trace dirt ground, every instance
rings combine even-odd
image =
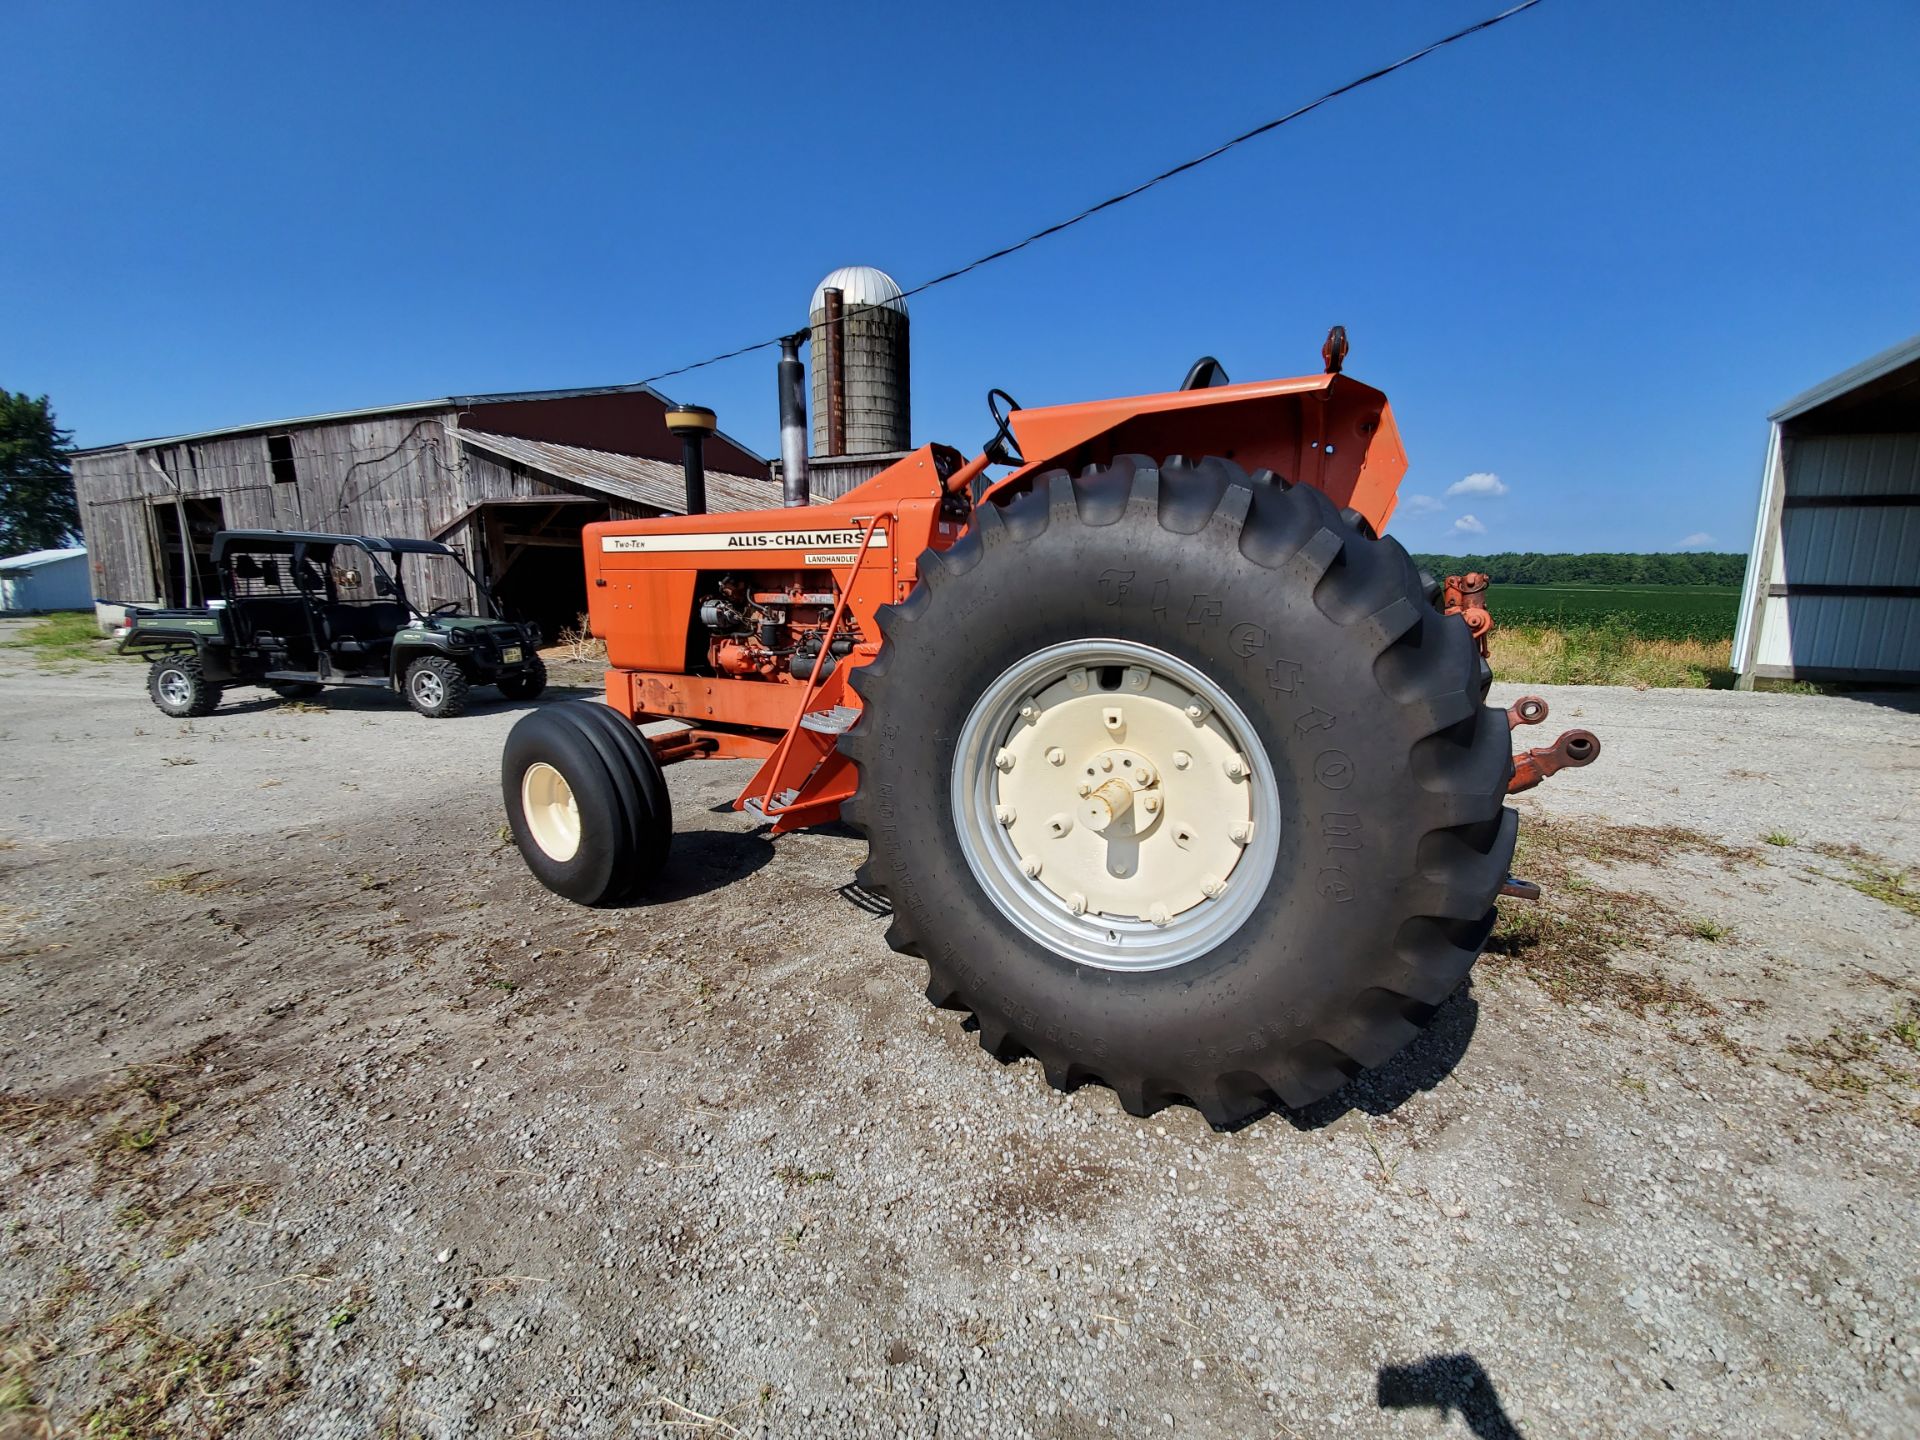
[[[167,720],[123,663],[36,672],[22,650],[0,649],[0,1301],[0,1435],[204,1436],[995,1435],[1387,1436],[1910,1435],[1920,1431],[1920,882],[1920,715],[1910,700],[1689,692],[1551,691],[1552,721],[1597,730],[1606,754],[1520,801],[1541,905],[1508,902],[1496,946],[1412,1051],[1319,1106],[1217,1134],[1185,1108],[1134,1121],[1100,1088],[1054,1094],[1029,1060],[1001,1066],[920,996],[921,966],[886,950],[878,906],[849,885],[862,842],[834,829],[774,840],[727,806],[747,767],[686,764],[669,773],[679,835],[666,883],[643,907],[590,913],[539,890],[503,838],[497,755],[521,707],[495,701],[456,721],[426,722],[391,698],[342,692],[310,706],[237,690],[211,719]]]

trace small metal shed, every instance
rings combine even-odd
[[[93,602],[85,549],[77,547],[36,551],[0,559],[0,612],[17,614],[90,609]]]
[[[1741,688],[1750,688],[1756,678],[1901,684],[1920,683],[1920,335],[1797,395],[1773,413],[1754,543],[1747,568],[1731,660]]]

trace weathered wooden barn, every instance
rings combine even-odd
[[[685,512],[680,442],[664,426],[668,399],[644,384],[603,388],[453,397],[85,449],[71,457],[95,596],[102,605],[199,603],[205,596],[211,538],[222,528],[280,528],[435,539],[448,544],[516,610],[553,634],[586,610],[580,529],[592,521]],[[706,445],[708,508],[727,511],[779,505],[781,496],[764,459],[721,433]],[[443,561],[430,563],[430,601],[478,602],[460,569]]]

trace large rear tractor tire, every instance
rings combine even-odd
[[[222,698],[223,688],[205,679],[200,658],[196,653],[158,656],[150,665],[148,682],[150,697],[162,712],[174,718],[197,718],[212,714]]]
[[[549,890],[585,905],[619,905],[656,876],[664,865],[672,834],[672,812],[664,775],[655,756],[631,723],[601,703],[578,701],[544,707],[521,718],[509,734],[502,758],[502,788],[511,833],[530,870]]]
[[[1217,1125],[1238,1122],[1274,1102],[1303,1107],[1405,1047],[1456,989],[1487,940],[1514,843],[1516,816],[1503,805],[1511,764],[1505,715],[1483,704],[1477,651],[1464,625],[1440,615],[1402,547],[1366,536],[1319,492],[1228,463],[1125,458],[1075,479],[1057,471],[1005,505],[985,504],[953,549],[921,557],[921,583],[904,602],[880,611],[881,653],[852,677],[865,709],[842,744],[859,769],[858,793],[842,812],[870,841],[863,883],[893,902],[889,944],[928,963],[930,1000],[974,1012],[982,1045],[1001,1059],[1031,1052],[1057,1087],[1103,1081],[1135,1115],[1186,1100]]]

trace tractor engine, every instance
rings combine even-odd
[[[708,633],[706,660],[713,673],[733,678],[777,680],[787,676],[803,681],[813,677],[817,666],[823,680],[840,658],[850,653],[860,636],[851,616],[844,617],[838,635],[828,636],[837,599],[830,571],[797,571],[722,575],[697,603],[698,620]]]

